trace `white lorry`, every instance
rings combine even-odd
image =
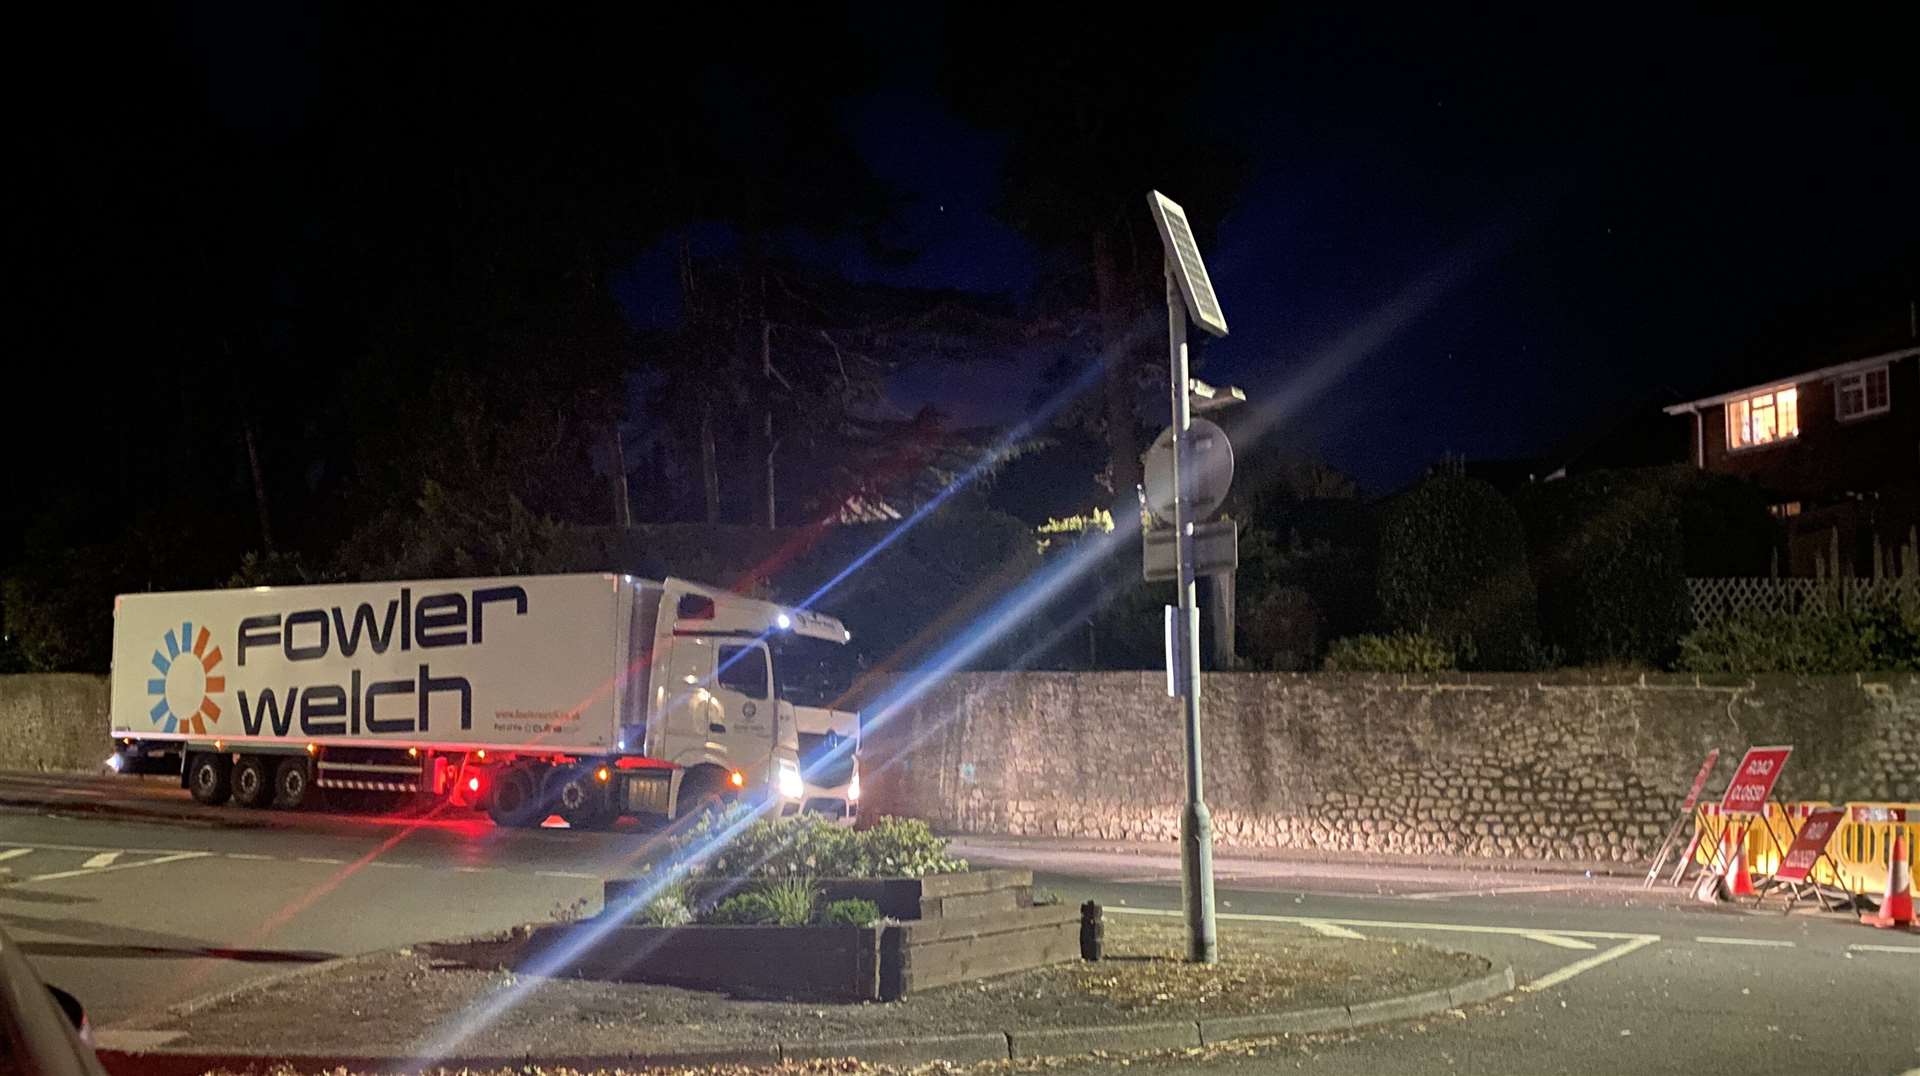
[[[126,595],[116,598],[111,705],[116,770],[175,773],[200,803],[298,808],[317,787],[408,794],[486,809],[501,826],[535,826],[555,812],[577,826],[603,825],[622,815],[674,816],[739,797],[773,799],[784,814],[799,810],[804,797],[794,707],[780,696],[770,639],[842,644],[850,637],[839,620],[673,579],[655,582],[614,575],[570,575],[305,586]]]

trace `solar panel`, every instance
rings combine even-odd
[[[1227,326],[1183,208],[1155,190],[1149,193],[1149,202],[1165,248],[1173,257],[1174,269],[1189,315],[1204,330],[1216,336],[1227,336]]]

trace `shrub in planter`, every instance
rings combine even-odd
[[[861,899],[836,900],[828,905],[822,920],[829,925],[847,925],[859,927],[871,926],[881,918],[879,907],[872,901]]]
[[[819,894],[812,881],[805,878],[791,878],[763,883],[748,891],[730,896],[716,904],[700,919],[709,924],[803,926],[813,922]]]
[[[708,817],[674,842],[675,854],[698,854],[732,829],[738,831],[710,856],[689,869],[692,876],[722,878],[912,878],[967,870],[965,861],[947,854],[947,841],[933,834],[921,820],[883,817],[867,830],[852,830],[815,815],[759,819],[740,827],[739,813]]]
[[[734,832],[714,854],[691,869],[691,874],[721,877],[788,877],[804,875],[827,877],[853,876],[845,873],[858,865],[858,855],[853,844],[853,832],[813,814],[783,819],[759,819],[742,826],[740,811],[720,815],[710,815],[673,843],[676,853],[697,854],[721,841],[723,833]]]
[[[756,891],[737,894],[727,898],[707,911],[700,918],[703,923],[719,925],[764,925],[774,922],[774,913],[764,894]]]
[[[641,911],[638,917],[642,923],[653,926],[674,927],[687,925],[694,920],[694,913],[684,880],[678,880],[663,888]]]
[[[933,835],[924,820],[881,817],[870,829],[857,832],[861,873],[853,877],[888,878],[896,877],[917,878],[932,875],[967,871],[967,861],[947,854],[947,839]]]
[[[771,915],[773,924],[783,926],[803,926],[813,921],[818,895],[811,879],[791,878],[766,884],[759,890]]]

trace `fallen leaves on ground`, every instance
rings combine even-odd
[[[1171,1005],[1189,1005],[1231,998],[1241,1005],[1257,1009],[1261,1003],[1290,1001],[1304,984],[1353,980],[1359,974],[1352,964],[1330,957],[1323,947],[1311,951],[1308,939],[1273,937],[1257,941],[1250,936],[1237,936],[1216,965],[1189,964],[1184,957],[1185,936],[1181,929],[1156,925],[1135,928],[1102,962],[1073,965],[1073,988],[1128,1011],[1149,1011]]]

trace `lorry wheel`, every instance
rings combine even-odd
[[[547,778],[548,799],[570,826],[582,828],[598,828],[609,824],[614,819],[608,786],[596,781],[593,766],[555,768]]]
[[[698,821],[702,816],[724,812],[733,803],[734,795],[725,772],[714,766],[701,766],[689,771],[683,778],[675,806],[675,819],[691,819]]]
[[[308,800],[311,789],[311,779],[305,759],[289,758],[282,761],[278,767],[274,777],[275,806],[287,810],[299,810]]]
[[[245,755],[233,766],[230,777],[233,802],[243,807],[260,808],[271,806],[274,787],[271,767],[266,759],[255,755]]]
[[[496,824],[503,827],[521,828],[535,826],[546,817],[539,778],[529,767],[517,764],[508,767],[495,778],[487,797],[487,811]]]
[[[231,764],[227,755],[201,752],[190,755],[187,765],[187,783],[193,797],[197,802],[211,806],[218,806],[227,802],[231,793]]]

